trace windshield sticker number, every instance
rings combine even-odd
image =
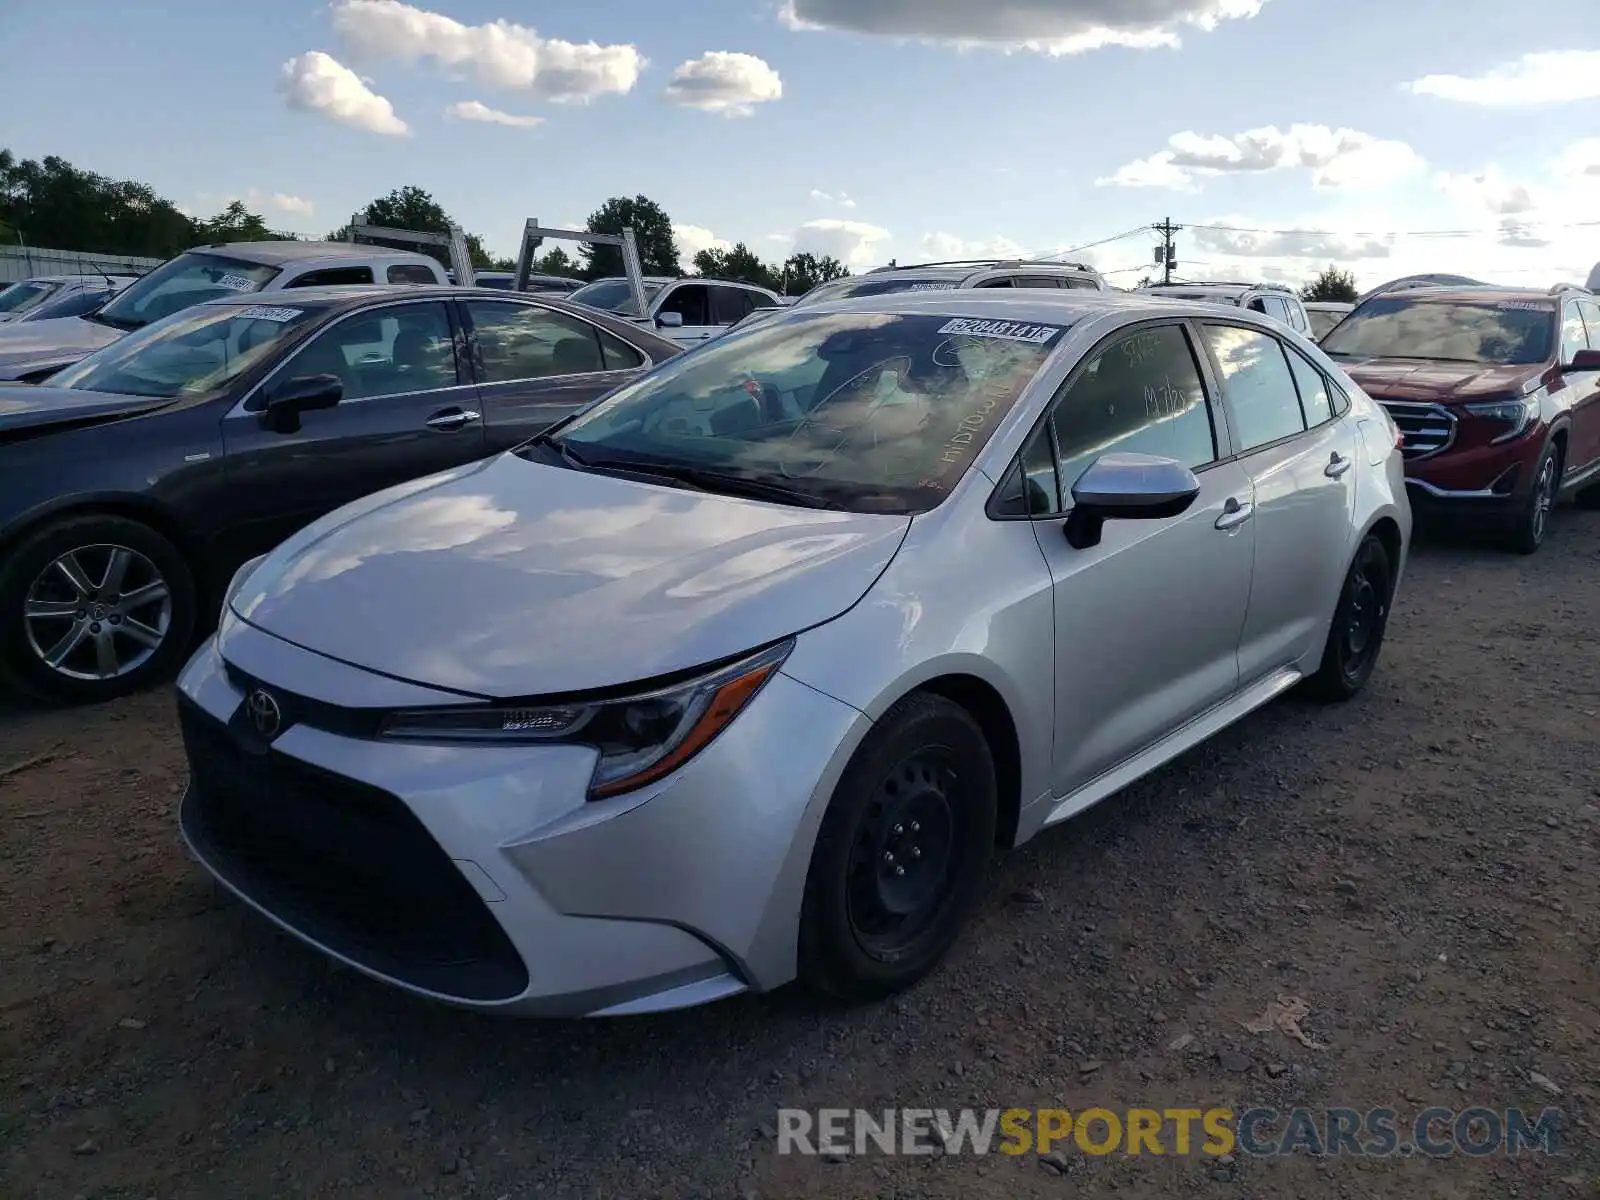
[[[949,322],[937,331],[941,336],[957,335],[1013,341],[1042,346],[1047,345],[1063,332],[1062,327],[993,320],[958,318]]]
[[[215,286],[226,290],[238,292],[248,292],[256,290],[256,284],[248,278],[237,274],[226,274],[215,281]]]
[[[1505,301],[1497,303],[1496,307],[1500,310],[1547,312],[1552,311],[1548,305],[1529,301]]]
[[[915,292],[924,291],[959,290],[959,284],[944,282],[925,282],[923,283],[913,283],[908,290]]]
[[[287,307],[259,306],[244,308],[238,315],[241,319],[257,319],[280,323],[291,321],[302,315],[303,310]]]

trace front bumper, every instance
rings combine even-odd
[[[671,1009],[779,985],[793,979],[800,903],[816,829],[839,772],[869,723],[860,713],[779,672],[724,733],[681,770],[652,788],[597,803],[584,798],[595,752],[581,747],[507,747],[399,744],[352,736],[321,716],[342,707],[384,707],[457,700],[368,673],[283,642],[232,617],[189,662],[179,681],[181,718],[192,772],[180,815],[184,837],[200,862],[229,889],[299,939],[376,979],[442,1002],[509,1015],[615,1015]],[[247,688],[256,682],[293,699],[308,716],[263,749],[236,735]]]

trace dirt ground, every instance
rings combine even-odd
[[[421,1004],[324,962],[234,903],[185,858],[174,821],[185,773],[167,691],[76,714],[0,710],[0,987],[0,1197],[229,1198],[345,1195],[411,1197],[1007,1197],[1079,1194],[1438,1198],[1600,1196],[1600,875],[1600,775],[1595,771],[1600,689],[1600,515],[1566,511],[1532,560],[1460,543],[1419,544],[1377,677],[1362,699],[1330,710],[1291,696],[1000,864],[983,909],[946,968],[900,1000],[860,1010],[827,1009],[792,991],[668,1016],[589,1024],[496,1021]],[[1428,1105],[1562,1110],[1561,1155],[1426,1158],[1093,1156],[796,1158],[775,1153],[778,1108],[858,1107],[1391,1107],[1405,1123]],[[1303,1031],[1324,1049],[1243,1027],[1280,994],[1307,1000]]]

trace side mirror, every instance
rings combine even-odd
[[[1072,487],[1073,507],[1065,526],[1065,538],[1076,549],[1087,549],[1100,543],[1104,521],[1111,519],[1152,520],[1178,516],[1190,507],[1200,492],[1200,484],[1191,470],[1174,459],[1143,454],[1120,452],[1103,455],[1093,462]]]
[[[660,312],[655,319],[658,327],[671,329],[682,328],[685,323],[682,313],[672,312]]]
[[[303,412],[332,408],[342,400],[343,383],[338,376],[331,373],[291,377],[271,393],[261,419],[265,427],[276,432],[287,433],[297,432],[301,427],[300,416]]]
[[[1586,349],[1576,351],[1571,362],[1563,365],[1562,369],[1570,371],[1600,371],[1600,350],[1594,349]]]

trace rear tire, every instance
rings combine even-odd
[[[897,703],[871,730],[848,764],[824,816],[808,874],[799,930],[799,976],[810,987],[846,1001],[868,1001],[905,989],[932,970],[955,941],[978,890],[995,847],[998,787],[992,754],[980,727],[967,711],[946,698],[918,692]]]
[[[1505,538],[1507,548],[1517,554],[1530,555],[1538,551],[1547,537],[1550,519],[1559,495],[1562,461],[1560,446],[1553,442],[1544,449],[1535,468],[1534,480],[1527,497],[1512,519]]]
[[[1370,534],[1361,542],[1345,579],[1318,671],[1308,681],[1308,690],[1321,700],[1343,703],[1363,691],[1379,660],[1393,593],[1394,569],[1381,539]]]
[[[12,549],[0,564],[0,672],[18,688],[46,702],[96,703],[139,691],[173,674],[190,648],[196,614],[196,593],[191,571],[169,540],[138,521],[104,514],[69,517],[43,526]]]

